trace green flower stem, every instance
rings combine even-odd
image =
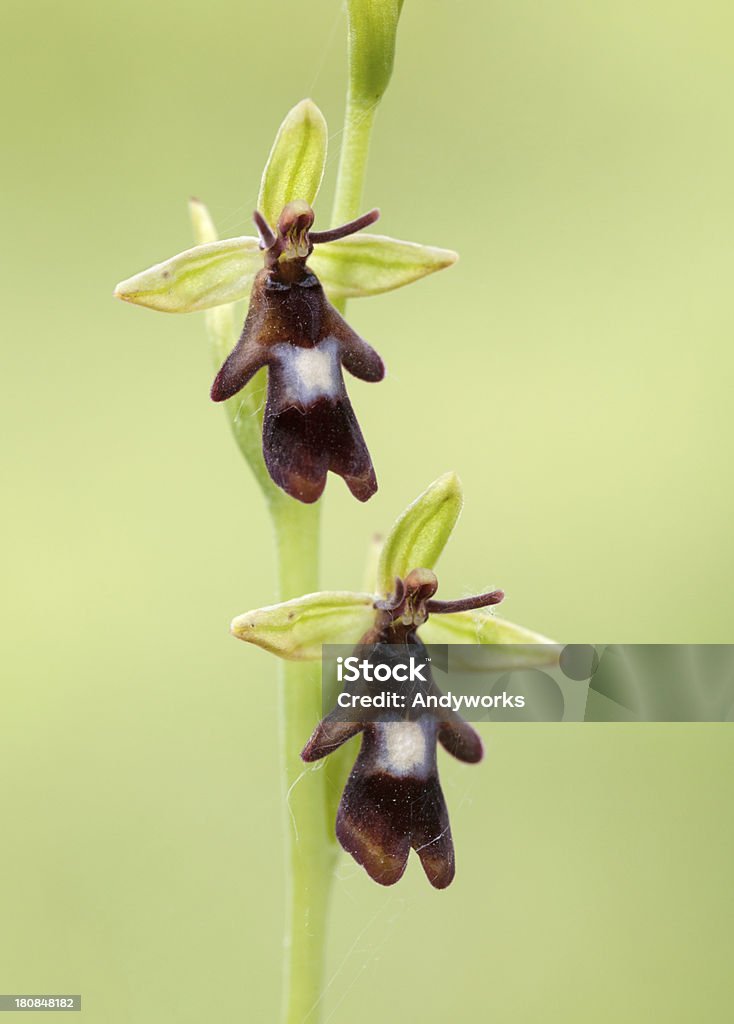
[[[322,715],[321,669],[318,662],[280,662],[281,759],[286,810],[286,851],[287,915],[284,956],[283,1019],[286,1024],[316,1024],[321,1017],[328,911],[338,849],[334,834],[334,793],[341,790],[347,764],[341,758],[324,770],[305,768],[299,754]],[[286,496],[270,482],[261,455],[262,389],[251,386],[227,402],[227,410],[235,439],[257,478],[267,502],[275,532],[278,567],[278,599],[283,601],[319,590],[320,504],[304,505]],[[356,101],[350,88],[334,204],[333,223],[340,224],[355,218],[360,211],[371,134],[377,102],[369,105]],[[220,364],[234,342],[234,327],[232,306],[208,310],[207,323],[216,364]],[[204,205],[192,200],[191,211],[195,235],[199,244],[216,241],[217,232]],[[346,298],[334,302],[343,313]]]
[[[316,662],[279,662],[281,762],[285,808],[287,902],[284,959],[283,1020],[288,1024],[317,1024],[324,971],[326,919],[336,856],[336,849],[326,793],[326,772],[305,772],[299,754],[321,716],[320,665]],[[278,568],[278,598],[284,600],[318,590],[320,505],[303,505],[284,494],[271,482],[262,458],[262,406],[264,399],[261,379],[259,387],[256,381],[225,404],[233,435],[263,491],[274,527]],[[233,306],[222,306],[206,311],[206,321],[215,367],[219,367],[237,339]],[[195,237],[200,244],[216,240],[217,232],[206,208],[196,200],[191,202],[191,213]]]
[[[377,107],[377,103],[368,107],[354,101],[351,88],[348,93],[342,144],[332,216],[332,227],[347,222],[360,215],[370,142]],[[334,305],[344,313],[346,299],[334,300]]]
[[[321,716],[321,672],[319,662],[280,662],[281,759],[285,801],[287,905],[284,958],[283,1015],[284,1024],[316,1024],[321,1016],[321,996],[324,975],[328,908],[338,850],[334,833],[335,793],[340,791],[347,770],[344,755],[322,769],[306,769],[299,754]],[[226,407],[234,437],[263,491],[274,526],[278,566],[278,600],[283,601],[319,590],[319,552],[320,504],[304,505],[283,494],[270,480],[261,453],[262,387],[255,383],[228,401]],[[348,100],[344,144],[341,156],[334,211],[335,223],[342,223],[359,215],[375,107],[364,110]],[[216,366],[220,365],[236,339],[232,305],[207,310],[206,319]],[[217,241],[217,232],[205,207],[195,199],[190,206],[195,236],[199,244]],[[346,299],[334,303],[343,311]]]
[[[325,960],[328,909],[338,850],[334,837],[333,802],[329,795],[333,772],[305,770],[299,753],[321,716],[321,671],[318,662],[281,662],[281,735],[287,810],[288,919],[285,946],[284,1024],[316,1024],[320,1017]],[[319,590],[319,504],[306,506],[285,497],[270,503],[276,535],[280,601]],[[333,223],[342,223],[359,215],[375,109],[358,112],[348,100],[344,138],[336,189]],[[341,300],[338,305],[343,312],[347,300]]]
[[[321,716],[321,678],[319,662],[280,662],[281,753],[286,811],[287,901],[287,923],[285,939],[284,1020],[287,1024],[316,1024],[320,1016],[320,1000],[324,976],[327,914],[337,852],[333,838],[333,823],[327,815],[326,773],[305,769],[299,753]],[[285,497],[271,504],[276,538],[280,600],[284,600],[318,589],[319,531],[320,513],[318,504],[307,506]]]
[[[365,107],[352,101],[351,92],[348,96],[338,174],[332,217],[332,226],[347,222],[358,216],[361,211],[361,206],[371,134],[377,108],[377,103],[371,107]]]

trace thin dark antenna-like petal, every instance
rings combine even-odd
[[[406,590],[404,581],[399,577],[395,577],[395,589],[393,593],[384,599],[375,601],[375,608],[379,610],[391,612],[396,616],[401,615],[405,604],[405,600]]]
[[[276,235],[262,214],[256,210],[253,214],[253,220],[260,236],[261,244],[264,249],[269,249],[276,243]]]
[[[355,233],[376,222],[380,218],[380,213],[379,209],[375,208],[352,221],[338,227],[319,232],[309,232],[309,240],[314,244],[322,244],[340,239]]]
[[[426,604],[427,611],[432,614],[445,614],[477,609],[500,603],[505,597],[503,590],[496,591],[452,601],[429,600]]]

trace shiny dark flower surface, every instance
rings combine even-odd
[[[449,602],[436,598],[438,583],[433,570],[457,523],[462,507],[461,483],[454,472],[440,476],[399,515],[385,538],[370,548],[366,591],[325,591],[310,593],[236,616],[231,625],[233,636],[292,662],[322,660],[324,645],[337,645],[342,655],[354,652],[358,663],[367,654],[374,665],[400,658],[403,666],[413,652],[453,644],[492,648],[502,644],[515,652],[511,662],[516,669],[556,663],[560,648],[544,636],[496,616],[493,607],[505,597],[499,589]],[[431,883],[439,889],[450,885],[456,866],[448,813],[438,777],[437,745],[465,763],[475,763],[482,758],[482,743],[475,729],[446,704],[427,669],[421,681],[408,679],[404,691],[399,674],[391,673],[393,692],[405,697],[402,710],[395,704],[340,707],[341,693],[328,698],[323,717],[302,752],[303,759],[312,763],[329,755],[354,735],[361,735],[361,746],[347,780],[336,815],[336,833],[342,845],[378,883],[395,884],[406,869],[411,848],[415,850]],[[352,694],[370,693],[371,683],[365,672]],[[436,700],[412,700],[411,687],[429,697]],[[381,677],[370,671],[373,683]]]
[[[254,215],[264,253],[265,267],[256,275],[242,335],[216,377],[211,390],[212,400],[219,402],[234,396],[264,365],[268,367],[268,391],[263,426],[263,456],[272,480],[292,497],[309,504],[321,497],[329,470],[342,477],[353,494],[362,502],[370,498],[378,488],[370,456],[346,390],[342,369],[363,380],[375,383],[384,377],[384,365],[378,354],[350,327],[326,297],[320,281],[306,264],[314,245],[345,237],[376,221],[378,214],[376,210],[334,231],[312,232],[313,212],[305,202],[291,202],[284,208],[275,233],[259,214]]]
[[[347,782],[337,813],[336,832],[341,844],[377,883],[394,885],[404,874],[411,848],[416,851],[430,883],[441,890],[450,884],[455,874],[455,856],[448,812],[437,772],[437,743],[462,762],[477,763],[483,756],[482,742],[476,731],[456,713],[442,708],[440,713],[430,712],[396,721],[394,714],[347,721],[335,710],[318,725],[301,755],[307,763],[325,757],[354,735],[362,733],[361,748]],[[503,597],[501,590],[454,602],[435,601],[437,581],[431,570],[414,570],[403,580],[397,580],[393,595],[375,604],[375,625],[362,639],[359,650],[370,649],[378,656],[395,647],[425,650],[416,630],[433,614],[456,612],[497,604]],[[426,690],[440,693],[429,672]]]

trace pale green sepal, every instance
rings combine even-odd
[[[404,578],[411,570],[418,568],[432,569],[444,548],[458,519],[463,503],[461,484],[457,475],[450,471],[439,478],[403,512],[393,526],[385,542],[379,561],[377,579],[379,592],[385,595],[393,591],[396,577]]]
[[[365,108],[370,108],[378,103],[388,86],[393,69],[398,22],[403,4],[402,0],[347,0],[349,37],[348,41],[350,85],[350,100]]]
[[[172,313],[185,313],[203,310],[242,299],[248,294],[253,277],[264,265],[258,238],[242,236],[195,246],[118,284],[114,294],[122,300],[160,311]]]
[[[449,250],[382,236],[361,233],[316,247],[308,262],[332,298],[364,297],[379,294],[402,287],[454,264],[459,254]]]
[[[374,595],[349,592],[326,592],[310,594],[285,602],[246,613],[234,619],[230,630],[235,636],[288,660],[310,660],[320,658],[322,644],[356,644],[375,621]]]
[[[380,557],[384,544],[384,537],[380,534],[376,533],[372,537],[369,544],[363,572],[363,584],[364,590],[375,594],[377,590],[377,580]]]
[[[487,611],[478,610],[430,616],[426,623],[420,627],[419,634],[424,643],[435,645],[467,645],[461,665],[454,666],[466,670],[486,671],[494,669],[526,668],[557,663],[562,647],[543,635],[498,617]],[[483,656],[481,648],[485,645],[491,645],[494,649]],[[470,651],[468,645],[477,645]]]
[[[280,126],[263,172],[258,200],[258,209],[272,227],[276,226],[278,218],[284,206],[293,200],[301,199],[312,205],[318,193],[326,163],[328,132],[326,121],[318,106],[310,99],[304,99],[291,109]]]
[[[205,317],[207,330],[212,346],[214,361],[218,368],[232,349],[236,341],[234,319],[234,303],[228,303],[205,310]],[[195,198],[189,200],[189,211],[195,240],[200,246],[218,241],[218,232],[206,204]]]
[[[203,202],[196,197],[191,197],[189,201],[189,210],[194,238],[197,245],[201,245],[218,241],[219,235],[208,208]]]

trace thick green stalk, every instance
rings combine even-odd
[[[299,754],[322,715],[320,664],[311,662],[280,662],[281,751],[286,812],[286,839],[287,917],[284,956],[283,1020],[288,1024],[315,1024],[319,1020],[325,960],[327,914],[336,858],[336,847],[331,836],[334,823],[328,820],[325,771],[305,768]],[[318,589],[319,532],[319,506],[301,504],[284,496],[271,503],[278,556],[279,600],[285,600]]]

